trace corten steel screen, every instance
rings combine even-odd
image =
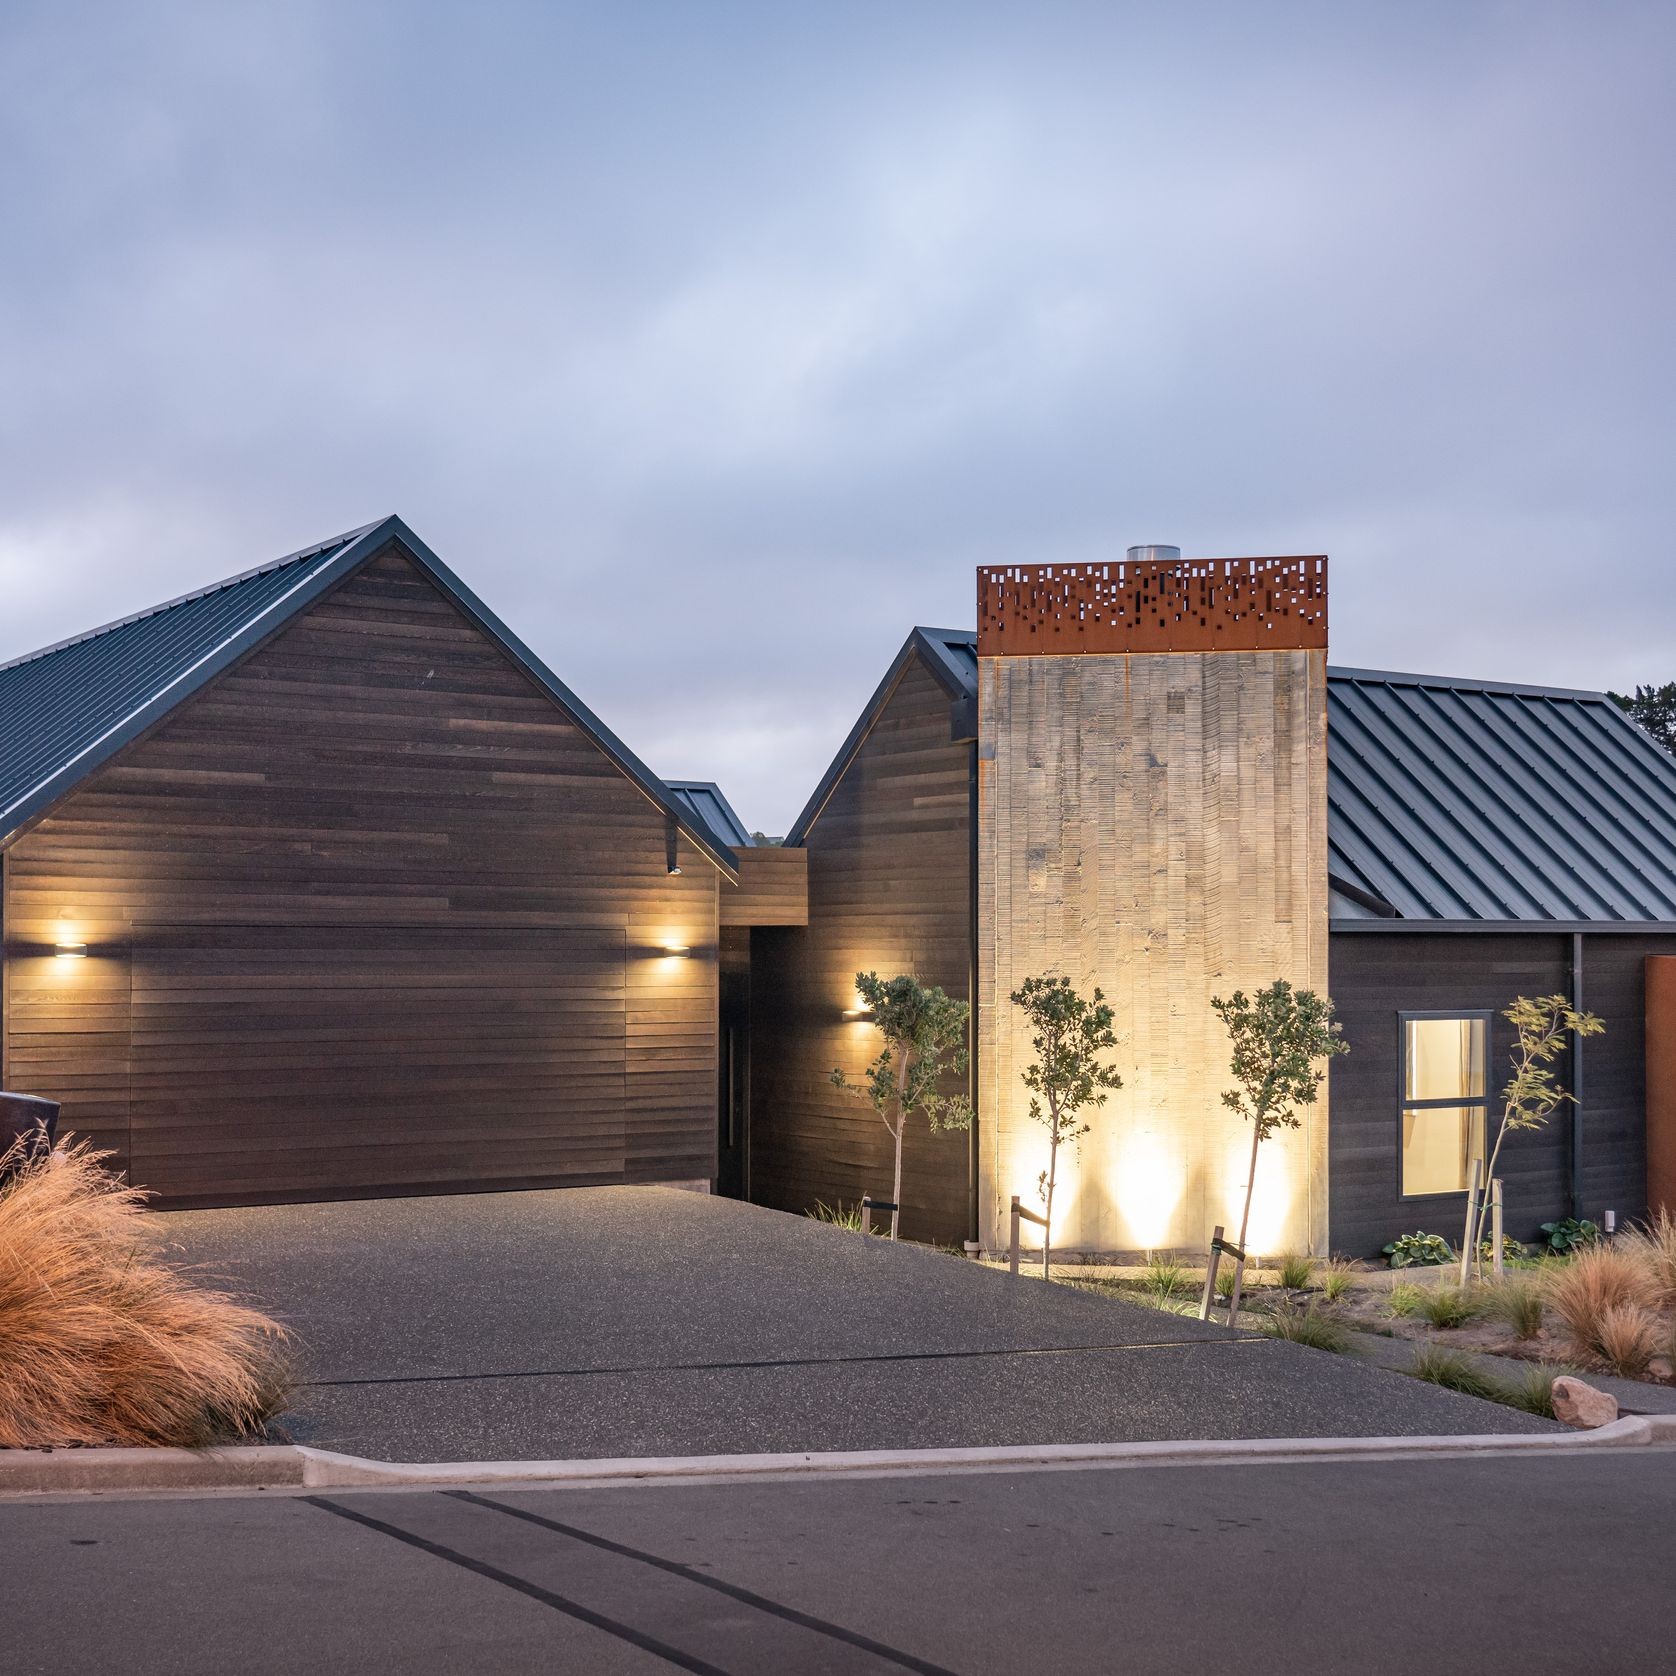
[[[1082,652],[1140,652],[1325,649],[1327,645],[1327,581],[1325,556],[1124,562],[1078,565],[1015,565],[978,568],[978,655],[1059,655]]]

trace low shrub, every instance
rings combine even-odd
[[[1598,1243],[1601,1235],[1599,1227],[1590,1220],[1568,1217],[1560,1220],[1541,1224],[1541,1231],[1546,1236],[1548,1249],[1552,1252],[1564,1255]]]
[[[1411,1282],[1397,1282],[1391,1289],[1389,1296],[1389,1307],[1392,1314],[1399,1317],[1411,1317],[1417,1313],[1424,1295],[1425,1289]]]
[[[1478,1313],[1479,1306],[1473,1297],[1458,1287],[1446,1286],[1416,1288],[1419,1293],[1413,1310],[1435,1328],[1448,1329],[1459,1328]]]
[[[1217,1270],[1214,1289],[1216,1297],[1225,1302],[1231,1301],[1234,1287],[1236,1267],[1231,1261],[1220,1265]]]
[[[1614,1368],[1640,1363],[1643,1371],[1657,1348],[1646,1348],[1659,1291],[1645,1264],[1631,1251],[1597,1244],[1582,1247],[1567,1262],[1555,1265],[1546,1280],[1547,1303],[1575,1347],[1584,1357]]]
[[[1486,1285],[1480,1294],[1484,1308],[1512,1330],[1517,1338],[1524,1340],[1536,1337],[1541,1331],[1544,1311],[1542,1287],[1532,1279],[1521,1276],[1508,1278]]]
[[[1336,1302],[1348,1294],[1353,1285],[1354,1267],[1346,1258],[1332,1258],[1323,1265],[1321,1272],[1321,1284],[1323,1295],[1328,1302]]]
[[[1468,1356],[1460,1352],[1428,1341],[1420,1346],[1408,1371],[1414,1377],[1468,1395],[1494,1401],[1504,1401],[1507,1389],[1481,1370]]]
[[[1529,1254],[1525,1245],[1509,1236],[1504,1236],[1502,1242],[1503,1263],[1518,1264],[1525,1262],[1528,1258]],[[1492,1237],[1479,1241],[1478,1254],[1485,1266],[1493,1264],[1495,1256],[1494,1243]]]
[[[1274,1305],[1262,1323],[1263,1330],[1275,1338],[1335,1353],[1341,1353],[1349,1349],[1351,1341],[1349,1332],[1343,1324],[1319,1309],[1313,1302],[1301,1305],[1289,1298]]]
[[[1277,1259],[1278,1285],[1287,1290],[1302,1290],[1310,1286],[1314,1276],[1315,1266],[1313,1259],[1306,1255],[1295,1253],[1284,1253]]]
[[[1399,1269],[1411,1266],[1441,1266],[1454,1260],[1454,1251],[1442,1236],[1418,1231],[1412,1234],[1403,1234],[1382,1248],[1391,1268]]]
[[[156,1228],[144,1217],[143,1197],[100,1166],[103,1155],[82,1143],[23,1164],[0,1193],[0,1447],[107,1445],[196,1447],[263,1434],[267,1421],[284,1407],[288,1389],[284,1331],[270,1318],[221,1292],[202,1287],[158,1256]]]

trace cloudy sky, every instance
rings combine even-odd
[[[11,0],[0,10],[0,659],[396,510],[659,772],[721,779],[750,824],[788,824],[912,622],[970,625],[976,563],[1116,557],[1132,541],[1176,542],[1192,555],[1328,551],[1335,661],[1586,686],[1676,679],[1676,336],[1676,8],[1666,3],[1120,4],[607,0],[599,4],[81,4]]]

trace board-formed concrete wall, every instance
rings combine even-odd
[[[992,656],[979,657],[979,933],[978,1054],[983,1236],[990,1245],[1006,1239],[1009,1195],[1038,1210],[1037,1177],[1047,1160],[1046,1130],[1030,1120],[1019,1074],[1031,1059],[1030,1038],[1008,996],[1027,975],[1064,974],[1085,993],[1098,984],[1115,1010],[1123,1088],[1112,1095],[1077,1152],[1062,1153],[1052,1235],[1056,1248],[1108,1251],[1203,1247],[1216,1222],[1236,1231],[1249,1161],[1250,1127],[1223,1106],[1228,1041],[1210,998],[1280,978],[1327,991],[1325,649]],[[1302,1127],[1264,1143],[1249,1240],[1261,1252],[1326,1247],[1327,1118],[1325,1089]]]

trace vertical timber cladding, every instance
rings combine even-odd
[[[65,1100],[61,1125],[113,1151],[137,1183],[180,1205],[612,1182],[692,1181],[715,1173],[717,872],[683,836],[678,877],[667,873],[665,818],[574,721],[392,546],[83,783],[5,853],[7,1075],[14,1086]],[[65,922],[88,947],[86,960],[54,961],[49,947]]]
[[[984,1239],[1002,1240],[1010,1194],[1033,1204],[1047,1153],[1045,1129],[1030,1120],[1019,1074],[1031,1057],[1030,1038],[1008,996],[1028,975],[1065,975],[1084,993],[1098,985],[1115,1009],[1123,1087],[1090,1119],[1094,1131],[1061,1155],[1053,1237],[1060,1248],[1119,1251],[1203,1246],[1214,1223],[1236,1227],[1248,1166],[1251,1129],[1221,1104],[1229,1052],[1211,997],[1284,979],[1327,990],[1325,559],[1002,567],[979,571],[979,1092]],[[1301,1129],[1265,1142],[1250,1237],[1258,1248],[1326,1247],[1326,1091]]]

